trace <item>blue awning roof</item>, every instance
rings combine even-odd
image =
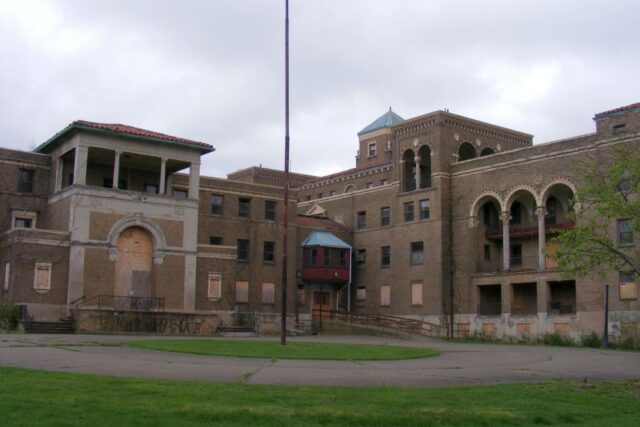
[[[302,243],[302,247],[307,247],[318,246],[335,248],[346,249],[351,249],[351,246],[336,236],[331,233],[324,231],[312,231],[304,240]]]
[[[391,106],[388,111],[367,126],[357,134],[360,135],[391,126],[392,125],[404,121],[404,119],[400,116],[391,110]]]

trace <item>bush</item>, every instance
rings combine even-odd
[[[13,304],[9,303],[0,303],[0,329],[16,329],[18,322],[20,311],[19,307]]]
[[[597,333],[594,331],[589,332],[591,333],[583,334],[581,337],[581,343],[583,347],[586,347],[597,348],[601,347],[601,340]]]
[[[610,343],[610,347],[614,349],[629,350],[640,350],[640,338],[638,341],[632,337],[628,337],[622,341],[612,342]]]
[[[555,333],[548,333],[543,335],[541,340],[543,344],[547,345],[556,346],[575,346],[575,342],[569,337],[565,335],[553,332]]]

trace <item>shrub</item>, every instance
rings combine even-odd
[[[591,333],[583,334],[581,337],[581,343],[583,347],[586,347],[597,348],[601,347],[601,340],[597,333],[594,331],[589,332]]]
[[[563,334],[555,333],[547,333],[542,336],[542,343],[546,345],[557,346],[574,346],[575,342],[569,337]]]
[[[0,303],[0,329],[16,329],[18,322],[20,311],[19,307],[13,304],[9,303]]]
[[[636,340],[632,337],[627,337],[627,338],[621,341],[614,342],[610,343],[610,347],[615,349],[628,350],[640,350],[640,340]]]

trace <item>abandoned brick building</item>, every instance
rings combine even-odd
[[[313,309],[342,310],[408,317],[445,325],[453,308],[456,330],[517,337],[556,331],[577,335],[603,327],[604,282],[614,284],[610,297],[610,319],[613,332],[638,331],[640,308],[635,280],[625,272],[611,271],[604,277],[563,278],[553,258],[554,244],[548,240],[557,230],[573,226],[566,216],[580,180],[573,167],[575,159],[596,159],[606,162],[614,145],[640,143],[640,103],[595,115],[596,132],[534,146],[531,135],[441,111],[405,120],[390,110],[358,133],[359,146],[355,168],[323,177],[292,173],[289,206],[289,312],[310,319]],[[2,300],[22,305],[32,319],[57,320],[75,312],[109,310],[143,300],[146,310],[193,316],[213,316],[223,323],[233,321],[233,311],[258,312],[275,326],[280,300],[283,217],[283,172],[255,166],[229,174],[227,179],[200,176],[200,158],[215,149],[207,144],[121,125],[76,121],[31,152],[0,149],[0,271]],[[610,229],[622,245],[639,245],[624,217]]]

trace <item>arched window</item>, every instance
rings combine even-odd
[[[420,157],[420,162],[419,166],[420,170],[420,188],[430,188],[432,184],[431,181],[431,151],[430,147],[425,145],[420,148],[418,152],[418,156]]]
[[[491,155],[495,153],[493,149],[489,147],[484,147],[486,148],[483,148],[480,155],[481,157]]]
[[[461,144],[458,151],[458,160],[461,161],[472,159],[477,157],[477,154],[475,148],[470,143],[464,142],[466,143]]]
[[[403,192],[412,191],[416,189],[416,185],[415,172],[416,172],[415,155],[412,150],[406,150],[403,155],[403,160],[404,162],[402,174],[403,182]]]

